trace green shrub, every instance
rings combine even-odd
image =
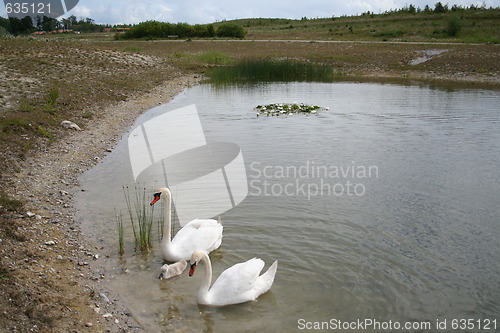
[[[202,37],[214,37],[215,33],[212,25],[196,25],[192,26],[186,23],[179,23],[175,24],[166,22],[152,21],[145,21],[147,22],[142,22],[134,26],[122,35],[117,35],[116,39],[137,39],[141,38],[150,39],[158,39],[167,38],[170,36],[176,36],[179,38]]]
[[[12,37],[12,36],[4,27],[0,26],[0,38],[5,38]]]
[[[448,18],[446,26],[446,32],[448,36],[453,37],[457,35],[460,31],[462,27],[462,19],[457,15],[453,15]]]
[[[225,23],[217,28],[216,33],[217,37],[225,37],[244,38],[246,34],[246,33],[245,29],[241,26],[237,24],[233,23]]]

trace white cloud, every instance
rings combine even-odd
[[[77,17],[78,18],[82,17],[86,18],[88,17],[92,17],[92,13],[91,9],[83,5],[79,4],[76,6],[64,16],[68,16],[73,15]]]
[[[111,24],[126,23],[136,23],[148,20],[155,20],[173,22],[186,22],[192,24],[201,23],[210,23],[226,19],[249,18],[284,18],[299,19],[303,17],[311,18],[361,14],[367,11],[378,13],[394,9],[399,9],[412,4],[419,8],[423,9],[427,3],[432,9],[438,0],[355,0],[346,2],[345,0],[251,0],[114,0],[80,0],[79,4],[65,16],[74,15],[78,17],[90,17],[97,23],[107,23]],[[441,0],[442,4],[466,6],[472,5],[483,6],[483,0]],[[500,7],[500,0],[485,0],[486,7]],[[6,17],[5,10],[1,7],[0,15]]]

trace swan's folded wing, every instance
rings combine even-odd
[[[195,219],[187,224],[180,230],[178,232],[172,240],[172,245],[181,249],[182,249],[182,253],[189,253],[189,257],[195,250],[203,250],[209,252],[217,248],[221,245],[222,238],[223,226],[215,220],[207,220]]]
[[[258,277],[264,266],[264,261],[257,258],[253,258],[243,263],[239,263],[229,268],[223,272],[211,287],[209,293],[215,297],[219,298],[220,296],[225,301],[229,301],[232,303],[239,303],[249,301],[255,299],[254,287]]]
[[[201,228],[208,227],[222,227],[222,225],[218,224],[216,220],[207,219],[205,220],[199,219],[195,219],[190,222],[180,229],[174,237],[172,241],[176,240],[180,241],[184,241],[193,237]]]
[[[185,234],[189,234],[189,235],[197,230],[203,226],[210,225],[218,225],[217,221],[212,219],[194,219],[188,223],[178,231],[175,237],[185,237],[184,233]]]

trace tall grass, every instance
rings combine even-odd
[[[52,106],[55,104],[60,95],[59,88],[56,86],[51,86],[49,90],[46,97],[46,104],[48,104]]]
[[[45,99],[45,103],[43,105],[43,111],[51,115],[54,115],[57,109],[56,106],[56,102],[60,95],[59,88],[55,86],[52,86],[49,90]]]
[[[132,190],[132,195],[128,187],[123,187],[123,191],[127,207],[129,217],[134,237],[135,245],[135,250],[144,253],[148,253],[152,247],[152,234],[154,206],[150,206],[148,202],[145,188],[140,189],[136,187]]]
[[[208,64],[213,65],[226,65],[231,64],[232,61],[230,57],[226,54],[222,52],[211,50],[213,51],[207,51],[200,54],[195,57]]]
[[[142,48],[135,46],[128,46],[124,48],[124,51],[129,52],[135,53],[139,53],[142,52]]]
[[[22,201],[17,200],[8,198],[8,196],[1,192],[0,193],[0,213],[3,214],[4,212],[3,213],[4,210],[15,211],[20,211],[23,205]]]
[[[331,65],[302,61],[291,59],[284,59],[280,60],[246,60],[231,66],[214,68],[206,73],[211,83],[218,84],[273,82],[329,82],[334,79],[335,71]]]

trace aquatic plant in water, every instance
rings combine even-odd
[[[329,64],[324,64],[302,61],[294,59],[265,59],[263,60],[244,60],[236,63],[230,66],[218,66],[206,71],[205,75],[209,78],[209,82],[216,86],[220,86],[236,84],[252,84],[266,82],[332,82],[336,74],[334,67]]]
[[[154,206],[150,206],[147,194],[147,189],[135,186],[132,190],[127,186],[122,186],[128,213],[128,217],[133,234],[135,246],[135,251],[144,254],[149,253],[152,248],[153,238],[153,226],[156,219],[158,240],[160,242],[163,237],[163,210],[160,210],[160,217],[154,218]],[[118,236],[119,255],[122,256],[125,251],[125,227],[122,214],[115,211],[115,217]],[[172,223],[172,234],[175,231]]]
[[[135,186],[133,198],[131,195],[128,187],[123,187],[123,190],[134,237],[136,252],[138,249],[143,253],[148,253],[152,246],[153,207],[149,205],[146,193],[146,189],[139,189]]]
[[[116,219],[118,231],[119,253],[119,254],[121,257],[124,253],[124,229],[122,215],[120,214],[121,215],[116,215]]]
[[[257,111],[257,115],[275,116],[296,114],[297,113],[313,114],[317,114],[319,110],[327,110],[330,108],[323,108],[319,106],[313,105],[309,105],[302,103],[273,103],[275,104],[259,105],[254,109]]]

